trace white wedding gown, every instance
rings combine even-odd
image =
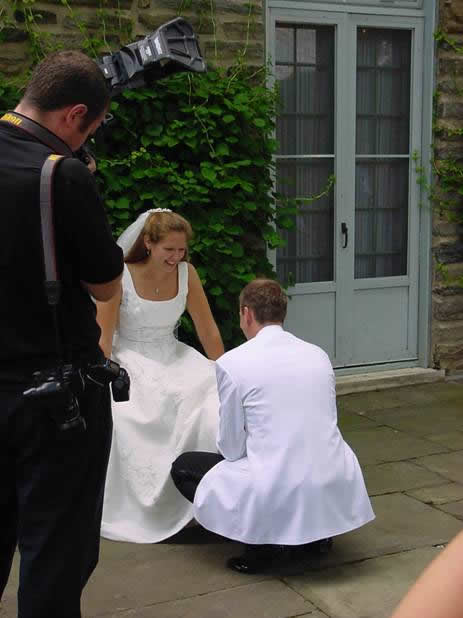
[[[178,492],[170,477],[171,464],[182,452],[200,450],[216,452],[216,441],[219,408],[214,363],[189,346],[178,341],[174,335],[175,326],[185,309],[188,290],[188,266],[185,261],[178,264],[178,294],[174,299],[163,301],[150,301],[137,296],[129,269],[125,266],[122,283],[123,287],[119,323],[113,346],[113,359],[128,371],[131,381],[130,402],[113,402],[114,431],[106,484],[101,535],[109,539],[142,543],[158,542],[171,536],[183,528],[193,517],[193,506]]]

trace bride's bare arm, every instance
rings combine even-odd
[[[188,286],[187,309],[194,323],[198,337],[207,355],[211,360],[215,360],[221,356],[224,352],[224,348],[221,336],[212,314],[209,304],[200,280],[195,268],[190,264],[188,264],[189,273],[188,278]]]
[[[122,294],[122,287],[120,284],[118,293],[108,301],[104,302],[96,301],[97,311],[96,319],[101,331],[101,335],[99,344],[106,358],[110,358],[112,350],[112,342],[114,333],[119,317],[119,311]]]

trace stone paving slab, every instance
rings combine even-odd
[[[96,616],[104,616],[110,618],[126,618],[134,616],[138,618],[235,618],[239,616],[245,618],[290,618],[303,615],[315,618],[313,613],[316,609],[308,600],[281,581],[273,580],[254,584],[244,585],[199,596],[195,596],[187,599],[157,604],[123,613],[88,614],[89,618]]]
[[[463,451],[457,451],[459,452],[454,452],[418,458],[416,461],[417,464],[437,473],[448,479],[459,483],[463,482]]]
[[[395,397],[396,389],[377,391],[340,396],[337,400],[338,411],[345,412],[349,412],[359,414],[366,412],[381,411],[388,409],[392,409],[403,405],[402,401]]]
[[[353,430],[374,428],[378,426],[378,423],[374,420],[362,415],[342,411],[338,413],[338,425],[343,435],[345,431]]]
[[[454,428],[446,433],[439,433],[427,434],[424,438],[440,444],[451,450],[463,450],[463,431],[457,430]],[[441,429],[440,425],[438,429]]]
[[[397,408],[415,406],[425,407],[435,404],[439,405],[445,403],[445,408],[450,402],[463,401],[463,384],[439,382],[439,383],[405,387],[340,396],[338,400],[338,409],[359,414],[367,412],[371,415],[386,410],[391,410]]]
[[[461,400],[463,396],[463,385],[446,382],[435,383],[418,386],[410,386],[394,389],[393,393],[394,399],[402,402],[402,404],[409,405],[421,404],[426,405],[431,402],[440,403],[458,400]]]
[[[440,505],[459,500],[463,500],[463,485],[458,483],[448,483],[443,485],[406,491],[407,494],[427,504],[436,505]]]
[[[372,429],[348,431],[344,432],[344,438],[356,453],[361,465],[384,463],[415,458],[436,453],[448,452],[444,446],[416,437],[407,434],[388,427],[378,427]]]
[[[461,531],[461,522],[454,517],[403,494],[397,493],[372,498],[372,504],[376,517],[374,521],[352,532],[335,538],[333,550],[317,562],[313,561],[312,568],[316,570],[358,561],[417,548],[434,546],[446,543]]]
[[[463,500],[458,501],[446,503],[439,506],[440,509],[445,512],[448,513],[461,520],[463,519]]]
[[[388,618],[410,586],[440,550],[435,548],[423,548],[388,556],[371,559],[355,564],[328,569],[302,577],[285,578],[290,586],[314,603],[331,618]]]
[[[456,404],[452,403],[443,410],[441,404],[437,408],[434,404],[427,407],[411,407],[398,408],[388,411],[383,411],[376,413],[366,413],[367,417],[375,420],[378,424],[386,426],[420,437],[431,436],[463,430],[463,416],[461,410],[461,404]]]
[[[135,546],[135,556],[127,557],[124,546],[129,544],[106,541],[102,545],[100,565],[96,574],[90,581],[84,593],[83,606],[87,614],[91,611],[91,615],[126,610],[162,602],[178,600],[243,585],[243,576],[226,568],[225,561],[228,557],[241,552],[241,547],[233,543],[227,543],[168,546],[161,544]],[[267,579],[268,576],[248,576],[245,583],[253,583]],[[112,553],[112,558],[108,558],[108,553]],[[120,553],[117,546],[121,546]]]
[[[367,489],[370,496],[374,496],[388,493],[401,492],[414,489],[445,484],[446,480],[439,475],[407,461],[396,462],[372,465],[367,465],[362,468]]]

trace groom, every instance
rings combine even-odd
[[[172,476],[177,488],[195,505],[195,519],[206,528],[225,537],[243,542],[246,546],[244,555],[228,560],[228,567],[243,573],[261,572],[290,552],[282,552],[285,547],[325,541],[361,526],[374,518],[357,458],[343,439],[337,425],[335,378],[331,364],[324,351],[282,330],[287,308],[287,296],[277,282],[265,279],[256,279],[244,288],[240,296],[240,326],[249,341],[218,358],[216,368],[220,405],[220,423],[217,443],[219,454],[195,452],[182,454],[172,465]]]

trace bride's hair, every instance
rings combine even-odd
[[[147,218],[144,225],[139,235],[125,257],[125,263],[133,263],[138,262],[146,258],[146,249],[144,241],[144,236],[149,236],[150,240],[155,244],[161,241],[171,232],[179,232],[185,234],[187,243],[184,260],[188,262],[188,244],[192,237],[193,233],[190,223],[184,218],[177,213],[165,211],[151,213]]]

